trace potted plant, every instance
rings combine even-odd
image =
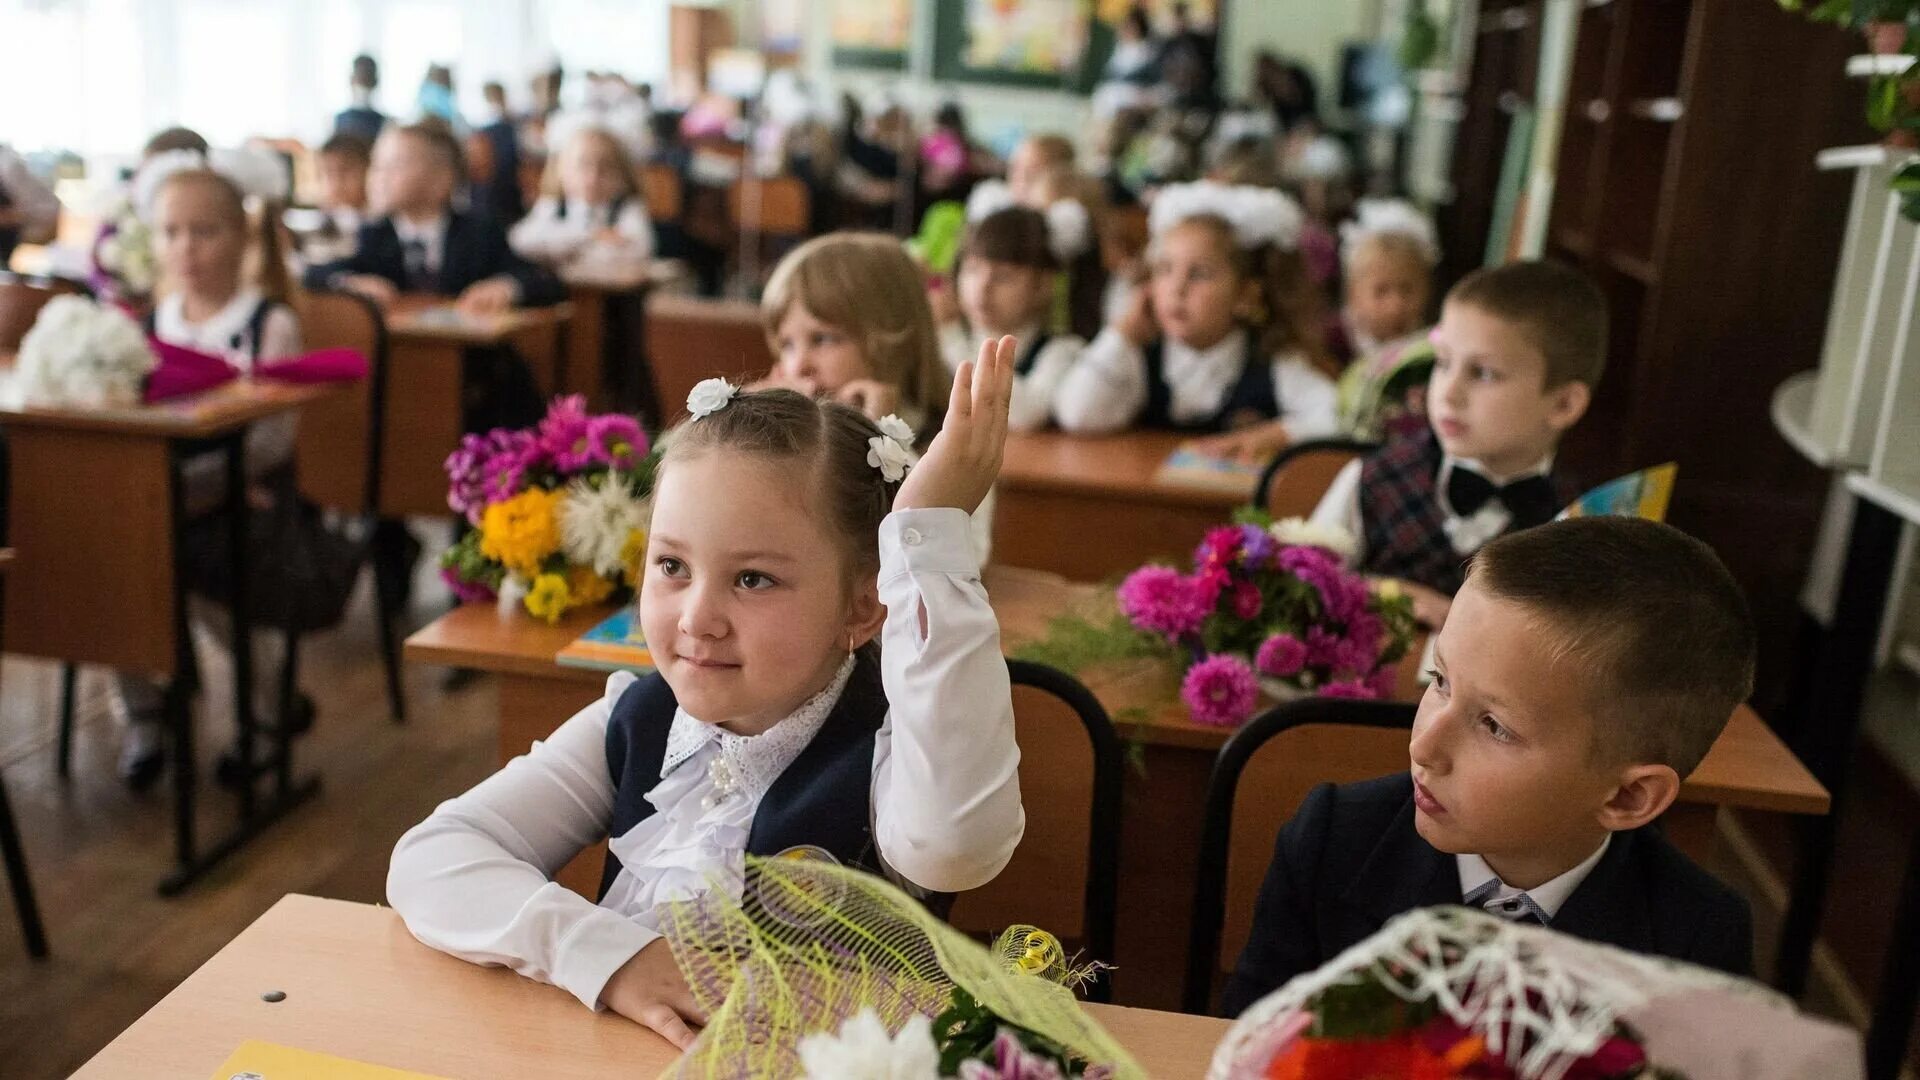
[[[1877,55],[1897,54],[1905,50],[1909,32],[1909,24],[1920,4],[1913,0],[1777,0],[1783,10],[1804,14],[1812,21],[1829,23],[1839,26],[1860,28],[1865,35],[1869,51]]]
[[[1883,145],[1901,149],[1920,149],[1920,76],[1904,75],[1876,77],[1870,85],[1867,100],[1867,118],[1871,126],[1883,133]]]

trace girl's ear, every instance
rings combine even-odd
[[[887,608],[879,601],[877,575],[861,575],[859,582],[854,588],[848,612],[847,629],[850,651],[872,640],[879,634],[887,615]]]

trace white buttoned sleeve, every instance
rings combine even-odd
[[[1361,459],[1356,458],[1342,467],[1328,487],[1309,519],[1312,525],[1342,529],[1353,538],[1355,553],[1350,565],[1357,566],[1364,565],[1367,556],[1360,500]]]
[[[587,231],[576,222],[559,216],[559,202],[551,197],[542,197],[522,220],[509,230],[509,243],[514,252],[529,260],[549,266],[562,264],[579,252],[587,242]]]
[[[1010,686],[997,625],[971,548],[968,515],[949,508],[900,511],[887,516],[880,530],[880,596],[888,611],[883,631],[882,676],[890,710],[876,741],[872,795],[878,853],[894,873],[930,892],[959,892],[986,884],[1006,866],[1024,832]]]
[[[1282,418],[1288,435],[1294,443],[1335,436],[1340,432],[1337,385],[1303,356],[1289,354],[1276,359],[1272,366],[1275,392],[1282,409]]]
[[[1054,401],[1054,417],[1065,431],[1080,434],[1105,434],[1123,430],[1134,423],[1147,402],[1148,392],[1144,351],[1113,328],[1105,328],[1089,342],[1059,384]]]
[[[637,195],[626,201],[616,219],[615,228],[623,242],[621,253],[628,257],[639,260],[649,259],[655,251],[655,231]]]
[[[1083,340],[1074,335],[1059,335],[1049,339],[1027,376],[1016,376],[1012,389],[1008,421],[1010,430],[1025,432],[1036,431],[1046,427],[1053,419],[1055,400],[1063,383],[1087,346]]]
[[[465,793],[440,805],[429,818],[406,833],[395,847],[387,881],[387,899],[416,938],[427,945],[475,963],[507,966],[527,977],[559,986],[595,1009],[606,981],[628,960],[659,935],[549,879],[583,849],[605,837],[615,797],[605,752],[606,730],[613,705],[635,679],[631,673],[610,676],[603,697],[568,720],[550,736]]]

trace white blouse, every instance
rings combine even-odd
[[[1504,533],[1512,519],[1511,513],[1497,497],[1488,499],[1472,516],[1457,516],[1447,499],[1446,492],[1452,469],[1461,468],[1480,474],[1499,486],[1530,476],[1550,474],[1554,459],[1551,453],[1535,467],[1498,479],[1476,461],[1443,455],[1434,490],[1443,514],[1443,528],[1455,553],[1465,558]],[[1362,459],[1349,461],[1336,475],[1310,517],[1312,524],[1339,528],[1349,533],[1354,541],[1352,565],[1364,565],[1368,556],[1360,495]]]
[[[1024,432],[1040,430],[1052,422],[1054,398],[1059,386],[1086,346],[1084,340],[1072,334],[1055,334],[1050,337],[1037,356],[1029,374],[1015,377],[1009,412],[1009,430]],[[953,322],[941,327],[940,340],[942,355],[950,371],[956,371],[961,363],[978,357],[981,346],[990,335],[971,332],[961,323]],[[1022,351],[1039,335],[1039,327],[1030,327],[1014,335]]]
[[[477,963],[502,965],[565,989],[595,1009],[608,978],[657,937],[656,905],[702,892],[716,879],[738,896],[748,831],[764,792],[810,740],[838,698],[848,672],[845,668],[823,692],[760,736],[735,737],[679,711],[670,730],[664,778],[646,796],[660,811],[609,844],[624,868],[599,906],[549,879],[580,851],[605,836],[616,796],[605,753],[606,728],[614,704],[635,679],[630,673],[611,676],[603,697],[468,792],[444,803],[396,845],[387,882],[388,901],[422,943]],[[882,632],[881,675],[890,709],[875,739],[871,796],[877,851],[891,874],[924,891],[957,892],[982,886],[1004,869],[1024,831],[1010,690],[997,627],[971,551],[967,516],[952,508],[891,513],[880,528],[880,595],[889,612]]]
[[[1054,414],[1063,429],[1080,434],[1102,434],[1120,431],[1136,422],[1148,399],[1145,351],[1110,326],[1089,343],[1071,372],[1062,380],[1055,398]],[[1246,335],[1236,330],[1207,350],[1197,350],[1170,338],[1165,340],[1163,372],[1171,393],[1170,413],[1177,422],[1201,421],[1217,413],[1239,379],[1246,361]],[[1299,353],[1287,353],[1272,359],[1272,379],[1289,437],[1296,442],[1331,436],[1339,432],[1337,385]]]
[[[654,252],[654,231],[638,196],[626,198],[617,215],[611,214],[611,206],[592,206],[576,200],[565,200],[565,215],[561,215],[561,200],[544,196],[509,232],[509,242],[514,251],[529,260],[560,269],[572,269],[577,266],[606,267],[644,262]],[[618,240],[610,242],[597,236],[601,230],[611,228],[618,234]]]

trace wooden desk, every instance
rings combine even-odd
[[[11,405],[0,407],[0,421],[9,442],[13,509],[10,525],[20,572],[10,584],[3,636],[9,651],[77,664],[93,663],[170,680],[164,700],[176,762],[192,762],[190,700],[178,677],[192,667],[185,598],[177,563],[187,516],[182,469],[187,457],[211,448],[226,454],[228,507],[244,505],[244,436],[251,422],[301,407],[340,391],[338,386],[301,386],[237,380],[209,392],[153,406],[98,410]],[[314,786],[291,784],[290,747],[283,734],[275,743],[276,793],[267,807],[256,811],[251,783],[240,793],[240,824],[235,833],[203,854],[195,841],[195,769],[174,768],[176,868],[162,883],[162,892],[176,891],[312,792]],[[245,761],[253,761],[252,675],[245,565],[245,514],[230,514],[234,552],[234,672],[238,749]]]
[[[567,304],[543,308],[517,309],[484,319],[450,319],[438,313],[448,309],[446,299],[408,296],[395,303],[384,313],[390,342],[381,454],[380,511],[383,517],[447,516],[445,460],[462,438],[462,353],[470,346],[510,344],[527,361],[542,397],[552,395],[566,381],[564,357],[559,347],[559,330],[572,316]]]
[[[1244,490],[1221,490],[1156,481],[1155,475],[1169,455],[1192,437],[1170,432],[1140,431],[1111,436],[1088,437],[1046,432],[1008,435],[995,509],[994,558],[998,563],[1049,571],[1080,580],[1102,580],[1122,574],[1152,560],[1187,560],[1207,529],[1228,522],[1234,510],[1249,503],[1253,494],[1251,481]],[[1276,492],[1274,510],[1280,516],[1309,515],[1325,490],[1323,484],[1312,490]]]
[[[677,1051],[646,1029],[614,1014],[589,1010],[563,991],[527,980],[503,968],[482,968],[436,952],[415,941],[390,909],[289,894],[74,1074],[85,1080],[159,1077],[206,1080],[243,1040],[259,1039],[374,1064],[449,1077],[562,1077],[619,1080],[657,1075],[677,1060]],[[1156,1077],[1199,1077],[1229,1025],[1218,1019],[1091,1005],[1086,1008]],[[271,990],[287,995],[277,1004],[261,1000]]]

